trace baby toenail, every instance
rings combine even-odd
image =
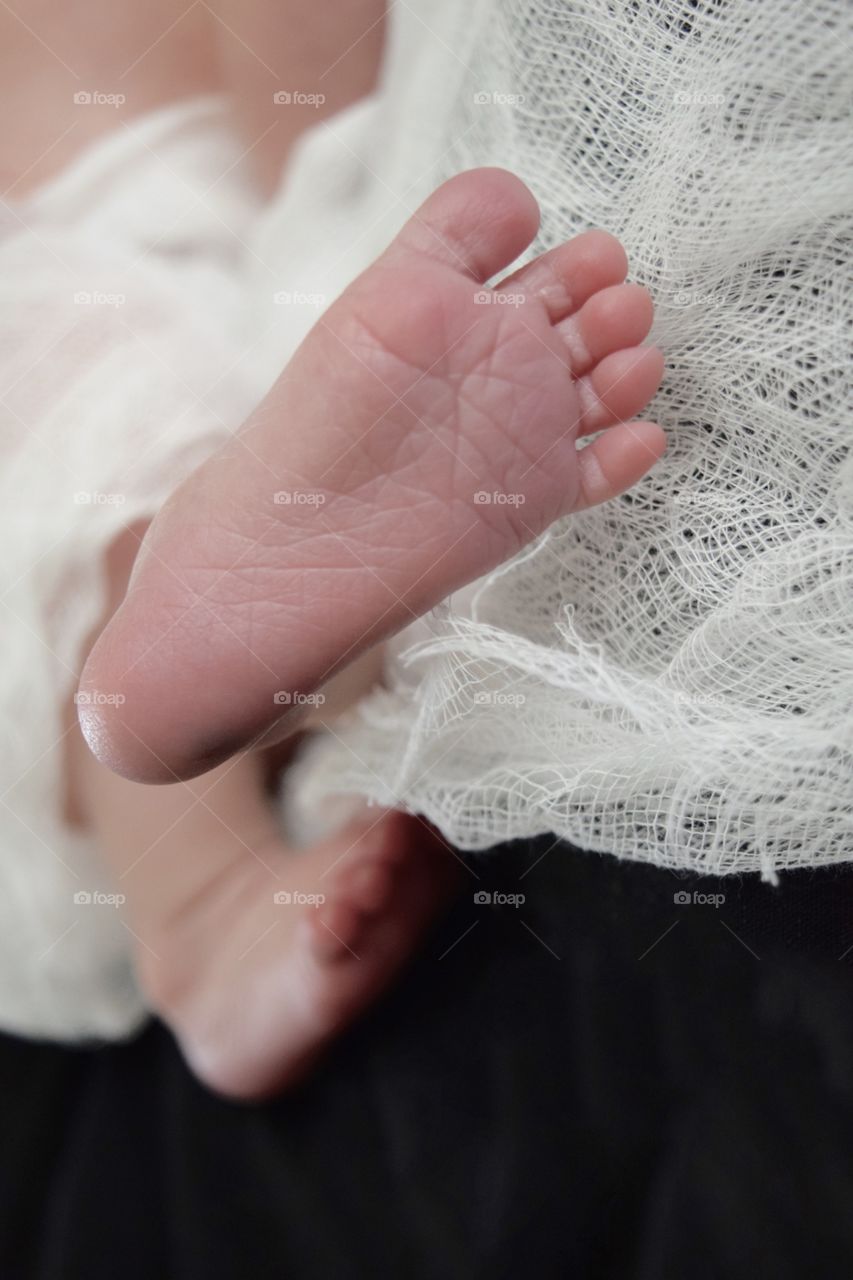
[[[560,280],[555,280],[537,291],[538,296],[543,300],[550,313],[555,314],[565,314],[574,310],[574,304],[572,296]]]

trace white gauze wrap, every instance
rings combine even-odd
[[[390,59],[384,143],[368,159],[388,203],[411,207],[442,178],[476,164],[502,164],[528,181],[543,209],[537,252],[593,225],[609,229],[627,245],[632,277],[650,287],[658,309],[653,336],[667,355],[665,381],[649,412],[668,432],[668,454],[623,498],[564,521],[514,562],[398,637],[387,688],[311,747],[287,790],[309,815],[330,794],[363,796],[423,813],[459,846],[476,849],[510,838],[550,832],[618,857],[711,873],[759,871],[772,880],[778,868],[836,862],[853,856],[853,479],[850,365],[851,213],[853,206],[850,63],[853,25],[848,0],[732,0],[722,3],[496,0],[490,3],[402,6],[394,38],[411,56]]]

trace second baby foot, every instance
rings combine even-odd
[[[664,362],[657,348],[640,346],[652,323],[652,300],[642,287],[624,283],[628,264],[621,244],[604,231],[589,231],[539,257],[491,289],[484,284],[517,258],[536,234],[540,214],[530,190],[506,170],[478,169],[450,179],[425,202],[377,262],[351,285],[314,327],[272,390],[238,434],[180,487],[153,522],[140,552],[127,597],[89,656],[82,688],[121,694],[123,699],[90,698],[83,707],[83,730],[96,755],[114,770],[141,781],[168,781],[205,771],[283,721],[331,674],[459,588],[511,556],[559,517],[612,498],[640,479],[665,450],[665,435],[653,422],[625,422],[644,407],[659,386]],[[596,439],[579,450],[578,439],[599,432]]]

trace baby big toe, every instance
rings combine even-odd
[[[524,251],[535,235],[539,224],[538,205],[528,188],[513,174],[499,168],[481,168],[459,174],[443,184],[408,222],[389,250],[389,254],[414,251],[483,282],[507,266]]]

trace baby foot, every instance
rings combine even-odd
[[[78,732],[67,736],[66,781],[70,813],[94,840],[124,903],[121,909],[145,1002],[169,1025],[201,1080],[231,1097],[256,1097],[293,1084],[399,972],[462,877],[459,861],[437,834],[413,817],[371,809],[328,838],[295,850],[282,838],[278,804],[269,795],[293,761],[293,741],[268,752],[243,753],[200,778],[163,787],[140,786],[97,762]],[[134,528],[114,544],[105,566],[108,591],[106,618],[122,595],[141,531]],[[331,696],[322,711],[332,713]]]
[[[654,423],[625,423],[653,396],[662,376],[662,354],[641,344],[651,326],[652,303],[644,288],[623,283],[628,265],[621,245],[605,232],[591,230],[537,259],[491,289],[484,285],[529,246],[538,226],[538,207],[525,185],[504,170],[480,169],[452,178],[429,198],[374,266],[356,280],[315,326],[272,391],[236,437],[181,487],[153,523],[140,554],[127,598],[93,650],[84,674],[83,689],[122,693],[123,700],[87,699],[82,727],[93,750],[114,770],[143,781],[164,781],[209,769],[249,741],[290,730],[305,696],[352,659],[517,551],[559,517],[615,496],[641,477],[664,451],[664,435]],[[579,451],[578,438],[610,428]]]
[[[183,908],[159,899],[144,919],[134,918],[134,935],[141,939],[136,964],[147,1002],[170,1025],[193,1072],[210,1087],[230,1097],[249,1099],[268,1095],[298,1083],[346,1027],[386,988],[415,950],[423,934],[459,883],[459,868],[449,851],[422,823],[398,813],[370,813],[330,839],[303,852],[288,851],[277,839],[251,849],[234,842],[231,859],[204,873],[202,854],[195,859],[197,874]],[[166,837],[176,857],[195,858],[184,832]]]

